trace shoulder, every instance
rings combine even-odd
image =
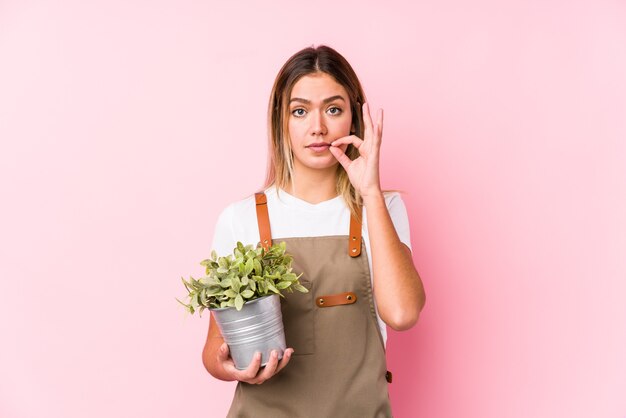
[[[239,200],[232,202],[225,207],[222,212],[225,216],[233,218],[242,217],[240,216],[246,215],[255,210],[255,198],[254,193]]]
[[[252,243],[256,241],[255,233],[258,234],[256,226],[256,218],[254,193],[243,198],[230,203],[222,209],[218,216],[214,231],[213,248],[219,254],[227,254],[231,252],[238,240],[247,244]]]

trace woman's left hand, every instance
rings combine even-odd
[[[377,121],[375,125],[373,124],[369,110],[369,104],[363,103],[364,138],[362,139],[355,135],[346,136],[333,141],[329,150],[344,168],[346,171],[352,184],[362,197],[366,197],[381,192],[379,172],[379,156],[382,137],[383,119],[383,112],[380,108],[377,115]],[[356,147],[360,155],[356,159],[352,160],[338,147],[345,144],[351,144]]]

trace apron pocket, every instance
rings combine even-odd
[[[301,276],[300,283],[310,291],[307,293],[303,293],[296,291],[292,293],[284,292],[284,298],[281,298],[281,307],[287,347],[294,348],[294,355],[313,354],[315,351],[315,304],[313,296],[312,284]]]

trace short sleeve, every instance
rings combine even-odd
[[[411,244],[409,220],[405,204],[401,196],[398,192],[394,192],[385,194],[386,203],[391,219],[401,242],[405,244],[408,248],[412,250]]]
[[[236,241],[234,237],[232,225],[233,211],[232,204],[223,210],[218,217],[215,227],[211,250],[215,251],[218,256],[226,256],[232,252],[236,245]]]

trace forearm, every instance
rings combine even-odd
[[[387,325],[396,330],[404,330],[413,326],[419,318],[419,314],[425,303],[425,295],[422,282],[414,266],[409,249],[400,241],[386,206],[383,194],[381,192],[363,197],[364,205],[367,211],[367,217],[374,282],[374,294],[380,317]]]
[[[224,341],[214,320],[211,314],[209,330],[202,354],[202,358],[203,364],[207,371],[214,377],[220,380],[229,381],[235,380],[230,374],[225,371],[218,359],[218,351],[223,343]]]

